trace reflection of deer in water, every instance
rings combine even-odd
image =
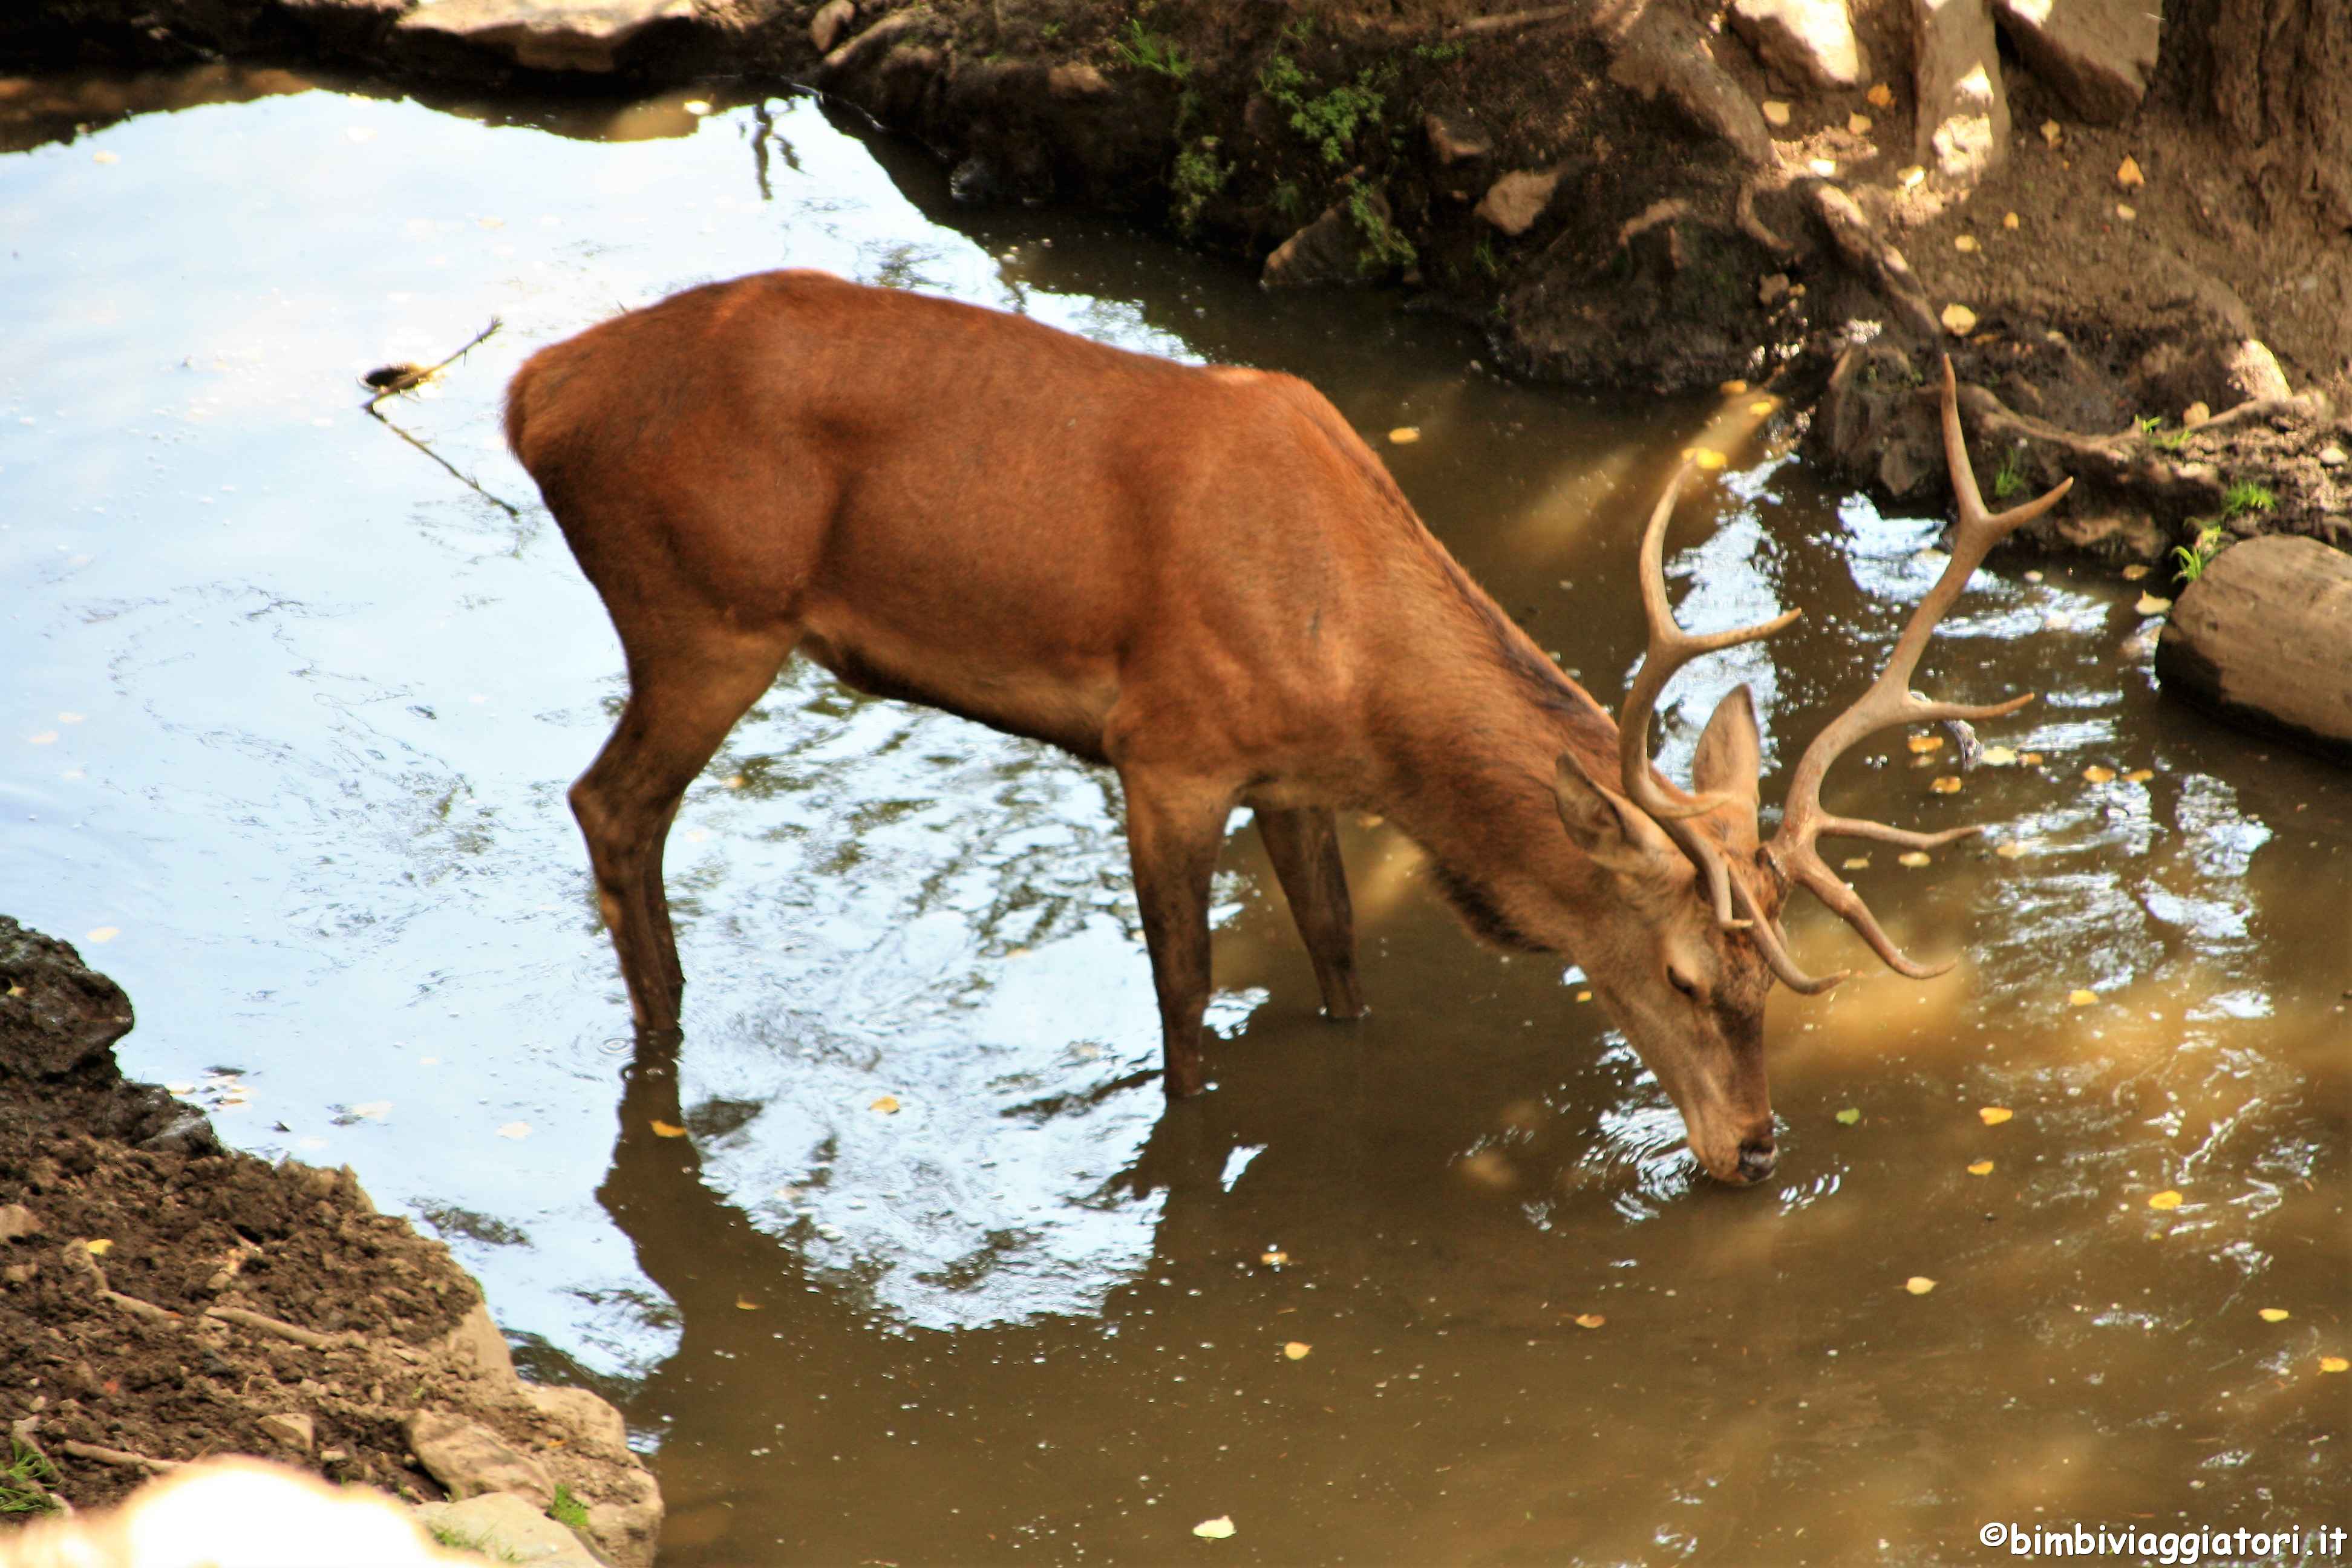
[[[614,620],[632,688],[614,736],[571,793],[634,1009],[643,1028],[674,1029],[683,986],[662,879],[663,843],[684,790],[796,648],[862,690],[923,702],[1115,767],[1124,788],[1134,879],[1159,997],[1169,1094],[1202,1089],[1211,876],[1232,807],[1250,805],[1334,1017],[1362,1012],[1334,808],[1380,811],[1431,853],[1454,906],[1490,941],[1570,956],[1675,1101],[1700,1163],[1724,1181],[1760,1181],[1775,1161],[1761,1025],[1772,979],[1814,993],[1844,977],[1804,975],[1787,953],[1777,919],[1794,887],[1810,887],[1902,973],[1922,977],[1814,849],[1823,831],[1927,847],[1973,829],[1924,836],[1823,813],[1822,773],[1855,740],[1903,722],[2011,712],[1916,700],[1907,684],[1931,630],[1992,545],[2064,492],[1990,517],[1969,473],[1947,367],[1943,424],[1961,520],[1949,566],[1911,619],[1879,680],[1804,752],[1775,838],[1758,837],[1759,739],[1745,687],[1725,697],[1698,742],[1691,795],[1655,773],[1646,754],[1652,709],[1673,671],[1699,653],[1764,637],[1794,618],[1694,637],[1673,623],[1662,575],[1663,532],[1688,466],[1658,502],[1641,549],[1650,650],[1617,722],[1554,667],[1425,529],[1377,458],[1325,399],[1295,377],[1239,368],[1186,366],[1101,345],[1007,314],[803,272],[776,272],[689,290],[539,352],[510,385],[506,430]]]

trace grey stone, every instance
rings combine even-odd
[[[1300,287],[1360,281],[1370,275],[1364,261],[1365,241],[1344,206],[1336,204],[1279,245],[1264,264],[1260,281],[1266,287]],[[1376,192],[1368,197],[1369,209],[1384,224],[1390,217],[1390,209],[1384,196]]]
[[[2223,353],[2224,382],[2232,396],[2229,403],[2214,405],[2218,409],[2251,400],[2284,398],[2291,395],[2291,387],[2274,354],[2261,341],[2247,338]]]
[[[1997,17],[2026,67],[2057,92],[2079,117],[2095,123],[2118,123],[2127,118],[2144,98],[2157,64],[2161,24],[2158,5],[2145,0],[1993,0]]]
[[[628,1471],[615,1483],[625,1494],[589,1500],[586,1531],[591,1540],[624,1568],[652,1568],[664,1515],[664,1505],[656,1481],[641,1468]]]
[[[1431,112],[1424,116],[1424,132],[1433,154],[1443,168],[1485,158],[1494,151],[1491,137],[1467,114]]]
[[[1770,69],[1792,82],[1827,90],[1850,89],[1864,83],[1871,71],[1867,55],[1856,36],[1845,0],[1735,0],[1728,17],[1733,27]]]
[[[589,1548],[570,1530],[513,1493],[499,1492],[458,1501],[421,1505],[415,1511],[417,1521],[438,1536],[492,1561],[533,1564],[542,1568],[603,1568]]]
[[[553,1482],[545,1467],[479,1424],[446,1413],[424,1412],[409,1417],[403,1432],[422,1466],[457,1500],[490,1492],[518,1492],[543,1511],[553,1500]]]
[[[2004,163],[2011,129],[1989,0],[1911,0],[1916,29],[1916,159],[1952,181],[1973,184]]]
[[[522,1390],[525,1400],[541,1415],[573,1436],[593,1446],[598,1445],[625,1456],[628,1453],[626,1426],[621,1413],[603,1398],[585,1389],[525,1384]]]
[[[809,26],[809,34],[812,43],[820,55],[829,54],[855,18],[856,7],[853,0],[828,0],[814,14]]]
[[[281,1412],[266,1415],[259,1418],[258,1424],[262,1429],[275,1438],[307,1453],[313,1447],[315,1440],[315,1424],[310,1415],[296,1412]]]
[[[621,50],[646,28],[659,22],[695,16],[694,0],[440,0],[403,16],[396,30],[408,36],[436,35],[499,54],[527,68],[554,72],[608,74],[616,69]]]
[[[439,1349],[452,1363],[476,1375],[501,1384],[519,1384],[509,1347],[484,1303],[478,1300],[462,1321],[442,1340]]]
[[[1538,171],[1517,171],[1502,175],[1490,187],[1475,210],[1476,216],[1507,237],[1521,236],[1538,220],[1558,187],[1562,173],[1558,167]]]
[[[1769,132],[1758,104],[1715,60],[1709,37],[1675,6],[1654,4],[1620,8],[1616,15],[1625,19],[1602,35],[1612,54],[1611,80],[1648,99],[1664,97],[1692,122],[1725,141],[1752,167],[1769,168],[1777,162]]]

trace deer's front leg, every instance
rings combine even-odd
[[[1196,1095],[1205,1087],[1201,1032],[1211,985],[1209,906],[1212,877],[1234,795],[1198,780],[1168,777],[1148,769],[1122,769],[1133,877],[1152,967],[1162,1026],[1165,1092],[1171,1100]]]

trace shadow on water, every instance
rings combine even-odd
[[[1859,689],[1937,566],[1938,525],[1822,489],[1769,394],[1655,407],[1501,384],[1467,335],[1371,295],[1267,297],[1246,269],[1071,215],[959,206],[930,160],[800,99],[419,104],[347,81],[229,70],[0,84],[0,317],[23,352],[0,366],[0,570],[25,592],[0,632],[0,790],[11,913],[86,942],[142,1003],[127,1065],[207,1099],[242,1147],[355,1165],[373,1192],[448,1237],[541,1369],[593,1381],[625,1404],[672,1504],[665,1562],[1168,1559],[1221,1513],[1250,1561],[1955,1561],[1981,1523],[2339,1524],[2351,1381],[2317,1366],[2350,1352],[2352,795],[2343,777],[2161,705],[2129,637],[2141,589],[2104,568],[2004,562],[1979,577],[1925,671],[1939,694],[2044,698],[1988,739],[2021,756],[1966,773],[1892,736],[1832,779],[1831,809],[1922,826],[2004,825],[1917,870],[1863,846],[1845,869],[1913,952],[1969,957],[1926,986],[1873,971],[1852,935],[1808,906],[1790,920],[1800,962],[1863,977],[1771,1015],[1781,1176],[1747,1195],[1696,1182],[1670,1106],[1559,963],[1475,950],[1430,896],[1420,853],[1378,821],[1343,823],[1372,1015],[1329,1025],[1253,835],[1236,836],[1217,878],[1213,1093],[1171,1110],[1158,1096],[1156,1032],[1110,777],[1035,747],[788,670],[688,795],[668,854],[688,985],[685,1042],[633,1042],[562,792],[607,731],[623,689],[610,632],[496,431],[499,389],[530,349],[690,281],[787,263],[956,294],[1150,352],[1295,371],[1369,435],[1437,531],[1548,650],[1612,704],[1643,641],[1628,576],[1641,513],[1682,446],[1719,445],[1732,467],[1675,525],[1668,575],[1694,627],[1807,609],[1787,635],[1689,668],[1661,705],[1664,764],[1678,773],[1717,696],[1748,680],[1768,721],[1767,800],[1804,738]],[[436,359],[496,314],[509,326],[439,384],[385,410],[447,473],[352,409],[370,364]]]

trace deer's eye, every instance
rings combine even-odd
[[[1679,993],[1695,1001],[1698,999],[1698,988],[1695,980],[1679,968],[1670,965],[1667,969],[1667,977],[1671,985]]]

